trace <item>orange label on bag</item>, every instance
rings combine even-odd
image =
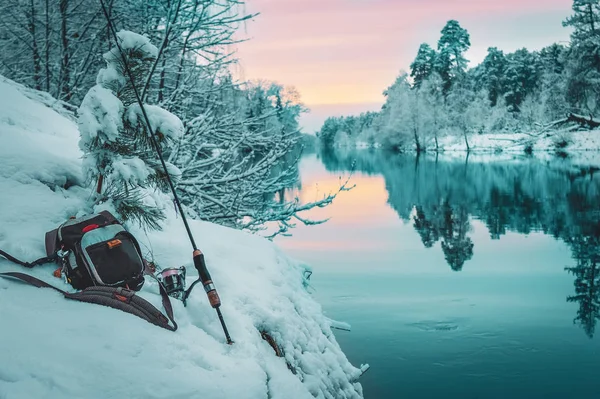
[[[117,247],[123,243],[120,240],[116,239],[108,242],[107,243],[109,249],[113,249],[113,248]]]

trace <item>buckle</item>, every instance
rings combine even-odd
[[[130,290],[119,286],[113,294],[113,297],[118,300],[125,303],[129,303],[130,302],[132,297],[135,295],[135,291]]]
[[[58,250],[56,254],[57,254],[58,258],[63,259],[64,259],[69,255],[70,251],[68,250],[66,250],[66,251],[61,248],[62,249]]]

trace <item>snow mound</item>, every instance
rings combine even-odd
[[[17,182],[24,184],[43,184],[50,187],[63,186],[81,181],[81,166],[78,159],[81,155],[77,147],[78,135],[77,128],[72,122],[46,106],[25,96],[22,92],[23,87],[0,77],[0,157],[1,163],[0,178],[11,180],[4,183],[11,185]],[[7,210],[5,205],[20,198],[8,191],[3,183],[0,195],[5,196],[12,200],[8,202],[1,201],[3,211]],[[32,94],[33,90],[27,90],[28,94]]]
[[[191,295],[187,308],[173,299],[175,316],[180,328],[174,333],[156,327],[131,315],[109,308],[64,300],[57,292],[0,279],[0,319],[2,323],[0,349],[0,399],[32,398],[362,398],[362,388],[356,381],[362,371],[350,364],[337,343],[322,309],[306,291],[305,267],[287,257],[276,246],[262,238],[200,221],[190,221],[191,228],[205,256],[223,302],[222,310],[235,345],[226,345],[219,322],[201,287]],[[81,187],[81,153],[78,147],[79,133],[75,124],[43,104],[26,97],[19,86],[0,79],[0,221],[0,248],[27,261],[44,256],[43,234],[72,215],[92,211],[85,207],[91,191]],[[128,226],[141,242],[144,252],[162,268],[186,265],[189,285],[197,276],[191,262],[191,250],[183,225],[164,195],[155,194],[168,210],[163,232],[144,232],[133,226]],[[63,289],[71,288],[52,276],[54,264],[31,269],[31,274]],[[148,278],[140,295],[161,308],[156,283]],[[286,357],[279,359],[259,331],[267,331],[282,349]],[[24,271],[20,267],[0,258],[0,271]]]
[[[68,119],[72,120],[76,120],[75,113],[78,107],[60,100],[56,99],[46,92],[33,89],[22,85],[8,79],[0,75],[0,81],[7,86],[17,88],[20,93],[26,97],[34,101],[47,106]]]

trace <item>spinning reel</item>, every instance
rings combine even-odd
[[[185,292],[186,285],[185,280],[186,274],[186,270],[184,266],[179,267],[181,268],[171,268],[165,269],[160,272],[157,277],[159,282],[163,285],[168,295],[179,300],[185,301],[186,295],[186,290]]]

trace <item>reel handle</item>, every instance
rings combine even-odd
[[[198,271],[200,279],[204,287],[206,293],[208,297],[210,303],[213,308],[219,308],[221,304],[220,298],[212,281],[211,276],[206,266],[204,255],[200,250],[195,250],[193,254],[194,265]]]

